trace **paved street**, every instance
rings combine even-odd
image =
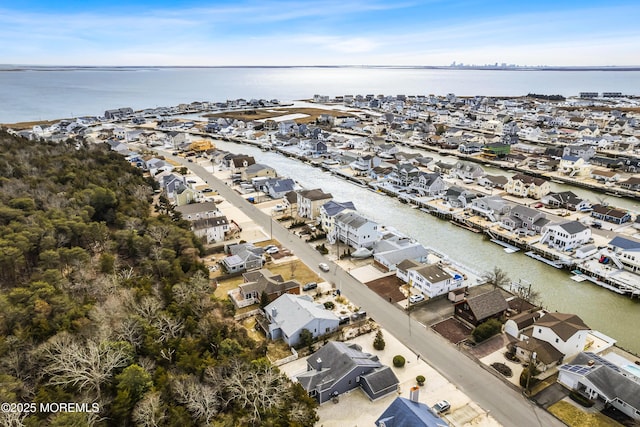
[[[278,223],[247,202],[237,193],[198,164],[190,163],[165,151],[158,150],[169,158],[182,163],[210,184],[223,197],[240,208],[243,212],[266,230],[273,229],[273,237],[289,248],[304,262],[326,280],[340,286],[343,293],[356,305],[367,311],[368,315],[381,325],[409,348],[418,354],[451,382],[487,411],[504,426],[533,427],[563,426],[563,424],[548,413],[528,401],[520,394],[507,386],[443,339],[410,317],[404,312],[395,308],[332,262],[328,260],[298,237],[290,233]],[[329,272],[322,272],[317,268],[319,262],[326,262],[331,268]]]

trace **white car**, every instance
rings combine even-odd
[[[444,400],[438,402],[433,406],[433,410],[438,414],[447,412],[450,408],[450,405],[448,401]]]
[[[421,294],[414,294],[416,295],[411,295],[409,299],[409,302],[413,304],[423,301],[425,299],[423,295]]]
[[[268,254],[275,254],[279,252],[279,248],[277,247],[272,247],[266,250],[267,255]]]
[[[327,272],[331,269],[330,268],[327,263],[320,263],[318,266],[322,271]]]

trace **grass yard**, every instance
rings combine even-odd
[[[279,264],[271,263],[264,266],[274,274],[280,274],[285,280],[294,279],[303,284],[310,282],[321,282],[323,280],[311,270],[302,262],[298,259],[288,262]],[[293,269],[293,278],[292,275],[292,267]]]
[[[548,410],[566,424],[571,427],[623,427],[621,424],[604,415],[597,413],[588,413],[581,410],[577,407],[565,401],[561,401],[549,407]]]

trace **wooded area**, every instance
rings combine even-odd
[[[200,260],[201,244],[169,208],[151,206],[156,183],[119,156],[100,145],[87,145],[77,141],[57,144],[23,140],[0,130],[0,402],[44,403],[59,402],[99,403],[100,412],[55,413],[1,412],[0,425],[50,426],[184,426],[216,425],[312,426],[316,420],[315,403],[298,384],[293,384],[265,359],[266,344],[255,342],[233,319],[234,310],[231,302],[214,298],[208,272]]]

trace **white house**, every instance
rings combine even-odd
[[[551,223],[542,228],[542,233],[541,243],[546,244],[551,248],[566,251],[571,251],[589,242],[591,235],[591,229],[577,221],[570,221],[562,223]]]
[[[409,285],[418,289],[430,298],[447,293],[452,290],[461,286],[463,280],[462,276],[458,275],[453,276],[436,264],[428,264],[408,269],[409,281]]]
[[[583,351],[590,328],[584,323],[580,317],[574,314],[556,313],[547,313],[536,322],[533,327],[533,338],[546,342],[550,344],[564,355],[565,359],[570,359],[574,356]]]
[[[320,189],[314,189],[310,190],[305,190],[297,193],[297,200],[298,216],[313,219],[317,218],[320,214],[320,207],[324,204],[332,199],[332,195],[329,193],[325,193]]]
[[[355,211],[356,209],[352,201],[344,202],[338,202],[331,200],[320,207],[320,223],[321,227],[327,235],[334,235],[334,219],[336,215],[345,210],[351,210]]]
[[[353,211],[344,211],[334,216],[334,230],[333,235],[327,237],[331,241],[338,239],[344,243],[356,249],[364,247],[370,248],[379,237],[378,224]]]
[[[205,237],[207,245],[208,244],[225,240],[225,235],[229,230],[229,222],[225,216],[217,216],[219,217],[205,218],[196,220],[192,222],[192,227],[194,234],[198,237]]]

